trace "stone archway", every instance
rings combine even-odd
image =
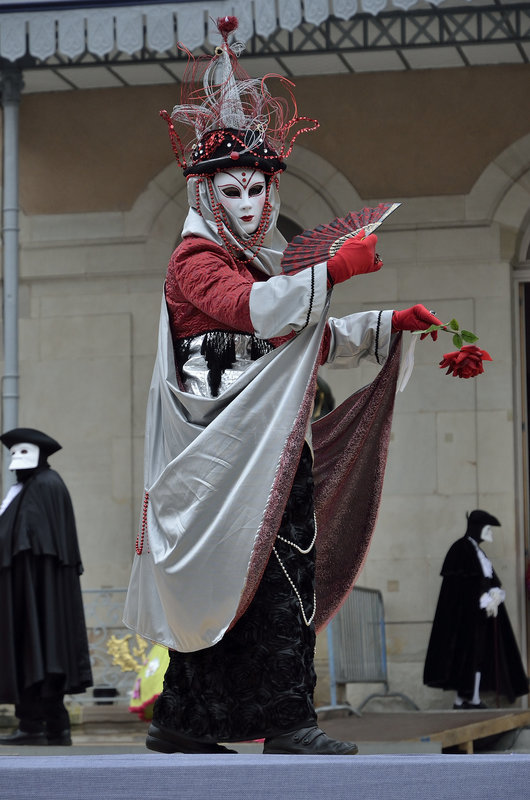
[[[530,133],[515,142],[495,158],[488,166],[476,182],[466,200],[466,218],[470,220],[485,220],[497,223],[518,233],[523,230],[530,206]]]

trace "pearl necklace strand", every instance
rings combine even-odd
[[[316,611],[316,590],[313,591],[313,611],[310,618],[308,619],[305,613],[301,596],[298,590],[286,569],[277,551],[275,546],[273,546],[273,551],[281,568],[293,590],[298,600],[305,625],[309,627],[314,619]],[[295,543],[279,535],[276,538],[290,545],[302,554],[308,554],[312,549],[316,540],[317,534],[316,515],[314,521],[315,532],[312,540],[308,548],[304,549],[300,547]]]

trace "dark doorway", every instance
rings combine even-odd
[[[523,488],[524,532],[524,555],[526,590],[525,594],[526,600],[525,616],[526,620],[527,662],[530,664],[530,615],[529,611],[530,601],[530,283],[520,283],[521,335],[521,367],[523,372],[522,389],[522,429],[523,443],[522,450]]]

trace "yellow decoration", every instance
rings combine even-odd
[[[130,648],[130,641],[133,637],[129,634],[120,639],[114,635],[110,636],[106,644],[108,653],[113,657],[112,664],[120,667],[122,671],[126,672],[131,671],[138,673],[142,670],[145,660],[145,654],[150,644],[137,634],[135,635],[136,645],[132,645],[132,654]]]
[[[122,638],[111,635],[106,643],[107,651],[112,657],[112,663],[125,672],[133,671],[137,673],[132,692],[132,697],[129,707],[130,712],[137,714],[144,721],[149,721],[152,717],[153,705],[162,688],[164,675],[169,663],[169,656],[167,648],[157,644],[153,645],[137,634],[134,642],[132,634],[128,634]]]

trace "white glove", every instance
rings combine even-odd
[[[501,603],[504,602],[506,592],[498,587],[493,587],[490,591],[482,594],[480,598],[480,608],[485,610],[488,617],[496,617],[498,613],[498,608]]]
[[[505,600],[506,594],[504,590],[499,587],[493,587],[489,593],[490,595],[497,604],[497,606]]]

